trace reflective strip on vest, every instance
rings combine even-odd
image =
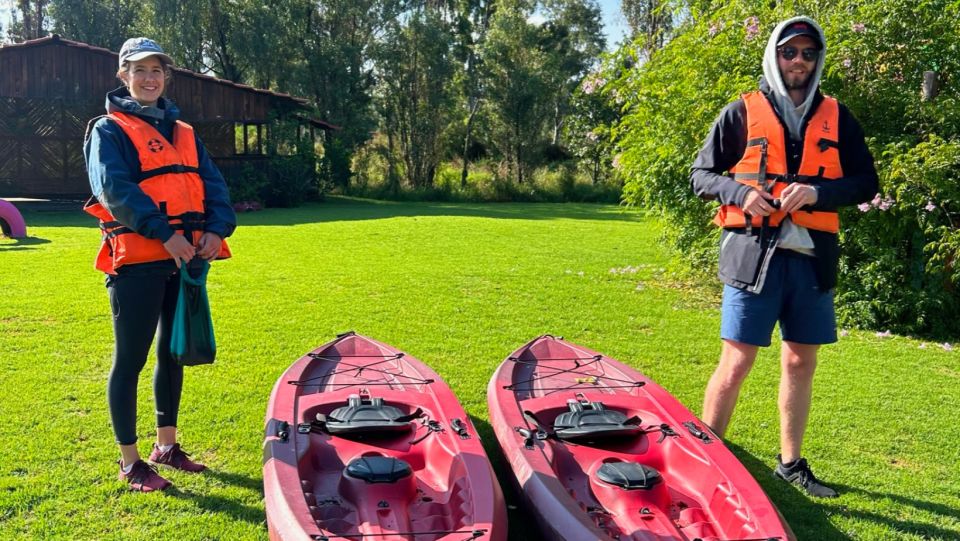
[[[746,108],[747,134],[747,145],[741,160],[729,171],[737,182],[770,192],[777,199],[790,182],[814,179],[827,181],[841,178],[843,174],[840,162],[838,139],[839,105],[833,97],[825,96],[812,117],[808,121],[805,133],[800,167],[796,175],[789,175],[787,170],[786,139],[784,129],[772,106],[761,92],[754,92],[742,95]],[[797,210],[791,213],[791,219],[795,224],[812,229],[836,233],[839,229],[839,218],[837,212]],[[718,226],[730,228],[746,227],[746,220],[741,208],[735,205],[722,205],[713,220]],[[769,225],[778,226],[786,214],[780,211],[776,211],[769,216]],[[751,226],[762,226],[763,216],[751,216]]]
[[[165,214],[176,234],[186,235],[195,246],[203,232],[204,220],[204,185],[198,173],[198,157],[193,127],[176,120],[172,143],[147,122],[135,116],[124,113],[112,113],[107,116],[122,129],[136,148],[142,173],[137,181],[140,189],[154,201],[160,211]],[[109,274],[115,274],[117,269],[124,265],[172,259],[160,240],[146,238],[120,223],[102,204],[91,198],[83,209],[98,219],[103,235],[103,241],[95,263],[96,268]],[[217,257],[221,259],[231,256],[225,240]]]

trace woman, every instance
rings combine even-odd
[[[151,465],[141,459],[136,444],[136,397],[138,377],[146,362],[153,337],[157,336],[157,361],[153,380],[157,420],[157,440],[148,459],[151,463],[189,472],[201,472],[206,466],[190,460],[177,441],[177,418],[184,371],[170,355],[170,333],[179,287],[181,261],[187,262],[196,256],[208,260],[230,256],[224,240],[237,227],[224,180],[190,126],[178,120],[179,109],[162,95],[171,74],[172,59],[152,40],[145,38],[127,39],[120,51],[118,77],[124,86],[107,94],[107,115],[98,119],[89,131],[84,150],[93,197],[84,209],[99,219],[104,238],[95,266],[104,272],[112,310],[115,341],[114,359],[108,382],[108,400],[114,432],[121,451],[119,478],[135,491],[150,492],[172,486]]]

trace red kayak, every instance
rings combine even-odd
[[[548,540],[688,541],[795,541],[794,535],[755,480],[722,442],[673,396],[639,372],[596,352],[545,334],[518,349],[499,366],[488,387],[488,400],[491,423],[520,489]]]
[[[350,332],[298,359],[277,381],[267,407],[263,473],[266,511],[270,540],[456,541],[504,541],[506,537],[506,512],[502,494],[476,431],[456,397],[436,373],[420,361],[388,345]]]

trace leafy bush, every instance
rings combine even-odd
[[[256,201],[262,203],[261,194],[261,190],[269,183],[265,172],[255,168],[250,163],[244,163],[237,174],[225,174],[225,178],[229,191],[231,201],[235,203]]]
[[[901,332],[930,334],[941,337],[955,336],[960,300],[956,292],[960,277],[955,259],[960,250],[960,204],[960,141],[946,141],[932,134],[928,139],[912,147],[906,143],[892,143],[884,152],[882,182],[885,191],[870,202],[845,214],[843,277],[845,287],[838,295],[844,321],[849,324],[858,323],[875,328],[888,328]]]
[[[272,207],[294,207],[300,205],[304,201],[316,199],[320,193],[316,168],[316,160],[311,151],[300,151],[290,156],[270,156],[270,180],[261,190],[262,197],[266,205]]]
[[[909,333],[957,336],[960,332],[960,304],[950,292],[959,279],[954,262],[958,253],[958,196],[956,182],[960,168],[960,26],[960,4],[946,0],[904,0],[819,2],[734,0],[716,9],[708,2],[694,2],[674,39],[639,68],[617,73],[611,68],[609,91],[626,98],[624,118],[614,128],[619,154],[617,161],[626,180],[623,197],[627,203],[652,209],[666,218],[666,234],[693,268],[715,269],[717,230],[708,224],[716,206],[697,200],[689,186],[689,169],[709,129],[721,109],[741,93],[756,89],[766,40],[778,22],[797,14],[807,14],[822,23],[827,37],[827,60],[821,89],[847,105],[862,124],[880,173],[882,193],[866,213],[853,208],[842,213],[842,257],[837,309],[844,324]],[[925,70],[938,71],[942,84],[941,96],[931,102],[923,102],[919,93]],[[637,61],[629,46],[619,53],[626,61]]]
[[[411,201],[486,202],[580,202],[615,203],[619,201],[622,186],[615,180],[594,183],[588,175],[579,171],[575,162],[569,161],[540,167],[532,171],[527,180],[522,184],[518,184],[501,163],[491,160],[482,160],[470,164],[466,186],[461,186],[461,163],[456,161],[440,163],[432,186],[410,186],[407,182],[390,184],[387,174],[388,167],[387,150],[377,137],[356,153],[353,162],[355,177],[346,194],[379,199]]]

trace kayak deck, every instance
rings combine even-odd
[[[490,384],[491,421],[519,484],[547,533],[558,539],[611,538],[625,541],[791,539],[777,512],[751,476],[716,437],[670,394],[640,373],[603,355],[546,335],[517,350],[501,365]],[[580,516],[563,527],[552,526],[568,514]]]
[[[271,538],[281,539],[284,517],[295,516],[306,535],[390,541],[458,541],[505,538],[505,526],[494,528],[494,520],[504,514],[502,497],[472,424],[449,389],[435,373],[419,361],[388,346],[357,335],[349,335],[309,353],[288,369],[278,382],[269,407],[264,473]],[[271,437],[271,428],[285,424],[291,445],[285,448],[281,437]]]

